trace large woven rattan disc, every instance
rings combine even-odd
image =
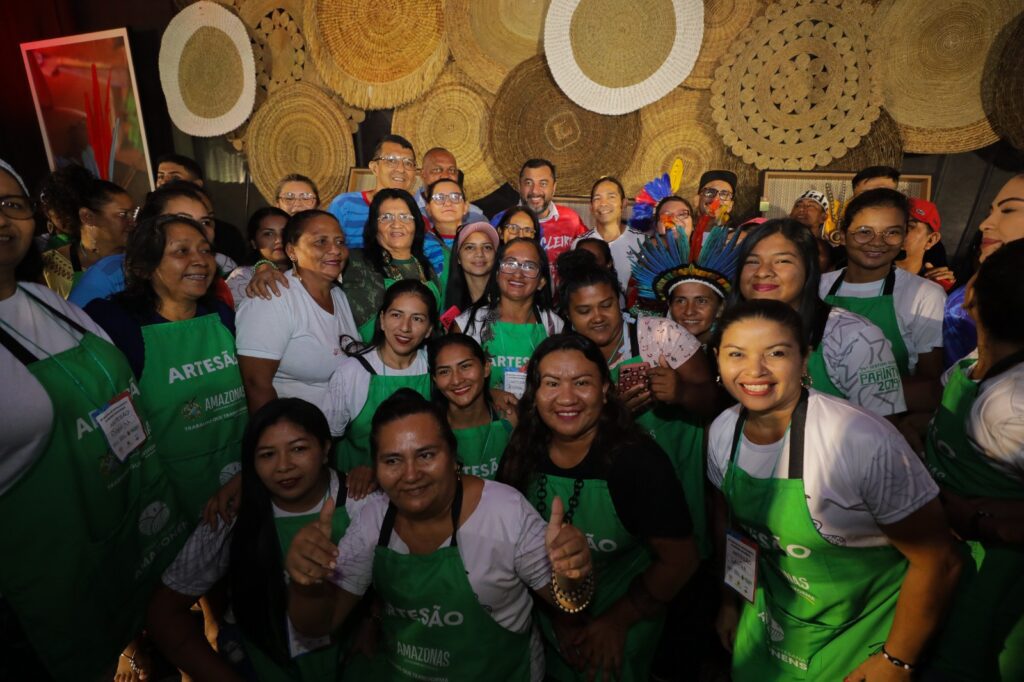
[[[769,0],[704,0],[704,30],[698,58],[690,74],[683,82],[683,86],[699,89],[707,89],[711,87],[714,73],[720,59],[744,33],[753,19],[763,14]]]
[[[969,151],[994,143],[998,138],[985,114],[982,97],[982,78],[991,46],[1002,28],[1022,10],[1021,0],[885,0],[878,5],[876,20],[879,36],[878,64],[885,106],[900,126],[906,151],[916,153],[949,153]]]
[[[986,68],[986,110],[996,132],[1005,138],[1018,149],[1024,150],[1024,67],[1024,14],[1020,14],[1007,29],[1004,36],[1000,36],[1002,42],[997,53],[990,55],[990,61]]]
[[[310,177],[316,182],[322,197],[333,197],[344,190],[350,168],[355,162],[354,148],[345,113],[332,97],[318,87],[301,82],[277,88],[253,116],[248,126],[245,144],[253,180],[263,197],[273,204],[276,184],[285,174],[299,173]]]
[[[303,22],[306,41],[323,84],[338,94],[350,105],[365,109],[391,108],[414,100],[429,89],[443,69],[448,55],[442,0],[306,0]]]
[[[857,172],[870,166],[883,165],[899,169],[902,165],[903,153],[902,139],[899,126],[883,107],[878,119],[873,123],[869,132],[864,136],[859,144],[842,157],[818,169],[839,172]]]
[[[563,194],[587,194],[594,179],[603,175],[620,175],[628,166],[637,148],[640,132],[639,114],[635,112],[619,116],[604,116],[586,110],[572,102],[555,84],[547,68],[544,57],[540,55],[530,59],[513,69],[499,90],[489,123],[488,148],[503,180],[515,183],[521,164],[529,158],[540,157],[548,159],[555,164],[558,172],[558,193]]]
[[[586,109],[608,115],[624,114],[656,101],[681,84],[691,71],[697,59],[703,33],[703,5],[701,0],[552,0],[545,20],[544,47],[548,65],[556,82],[569,98]]]
[[[518,64],[542,51],[544,20],[550,0],[448,0],[446,6],[446,22],[451,52],[460,69],[472,80],[489,93],[496,94],[510,71]]]
[[[257,85],[267,92],[272,92],[275,88],[302,80],[315,72],[308,57],[306,41],[302,29],[302,2],[298,0],[244,0],[239,14],[249,29],[256,61]]]
[[[621,178],[628,195],[635,196],[646,182],[668,171],[676,157],[683,160],[683,173],[678,194],[688,199],[696,195],[700,175],[705,171],[715,169],[731,170],[737,174],[738,185],[733,214],[738,216],[750,214],[756,208],[759,191],[757,170],[733,155],[723,146],[710,115],[710,92],[697,90],[677,89],[661,100],[641,110],[641,140],[632,163]]]
[[[207,137],[225,134],[241,125],[252,112],[256,88],[255,65],[249,36],[243,23],[232,11],[217,3],[200,1],[186,7],[171,20],[162,36],[158,60],[161,84],[171,119],[179,129],[190,135]]]
[[[487,121],[495,99],[469,80],[452,62],[437,80],[428,93],[413,103],[395,110],[391,127],[392,131],[407,138],[421,154],[433,147],[442,147],[452,152],[465,176],[465,191],[471,200],[488,195],[504,182],[497,174],[496,166],[487,154]]]
[[[875,74],[870,8],[857,0],[785,0],[767,7],[765,16],[754,19],[746,33],[724,57],[715,73],[711,100],[718,131],[726,145],[737,155],[761,169],[809,170],[831,162],[858,144],[878,116],[882,92]]]

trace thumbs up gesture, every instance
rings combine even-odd
[[[572,581],[584,578],[592,571],[590,551],[585,537],[579,529],[564,523],[564,507],[560,497],[555,497],[552,503],[552,510],[545,534],[545,545],[554,573],[559,577]]]
[[[336,566],[337,547],[331,540],[332,521],[336,506],[333,498],[329,497],[324,503],[317,519],[301,529],[292,541],[285,559],[285,567],[292,581],[302,585],[313,585],[321,582],[332,573]]]

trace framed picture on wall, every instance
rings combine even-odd
[[[100,178],[109,180],[125,188],[136,202],[141,202],[145,194],[153,188],[150,160],[127,32],[124,28],[21,44],[21,50],[50,167],[52,171],[73,163],[84,166]]]
[[[849,172],[833,172],[765,171],[764,176],[762,195],[768,202],[768,207],[764,214],[766,218],[776,218],[788,216],[797,198],[806,191],[812,189],[823,192],[842,202],[848,202],[852,197],[852,180],[856,173]],[[932,179],[930,175],[901,175],[898,189],[908,196],[930,200]]]

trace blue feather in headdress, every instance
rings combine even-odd
[[[683,280],[700,281],[715,289],[724,298],[731,288],[731,282],[735,273],[739,239],[739,230],[730,237],[726,228],[720,226],[712,229],[705,235],[700,253],[695,262],[691,262],[690,245],[684,230],[675,230],[664,236],[654,235],[645,240],[638,251],[631,252],[634,262],[632,273],[641,299],[666,301],[673,285]]]
[[[661,200],[672,194],[670,175],[666,173],[648,182],[634,200],[634,204],[629,224],[635,229],[642,231],[648,231],[651,225],[654,209]]]

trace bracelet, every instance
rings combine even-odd
[[[255,272],[260,266],[265,264],[270,266],[274,271],[279,271],[279,267],[273,261],[266,259],[259,259],[253,266],[253,272]]]
[[[595,586],[593,573],[589,574],[577,588],[567,593],[558,584],[557,577],[553,571],[551,582],[551,590],[558,608],[569,614],[579,613],[589,606],[595,591]]]
[[[893,656],[888,653],[883,643],[883,645],[880,651],[884,659],[893,665],[908,671],[912,671],[915,669],[915,665],[902,660]]]

